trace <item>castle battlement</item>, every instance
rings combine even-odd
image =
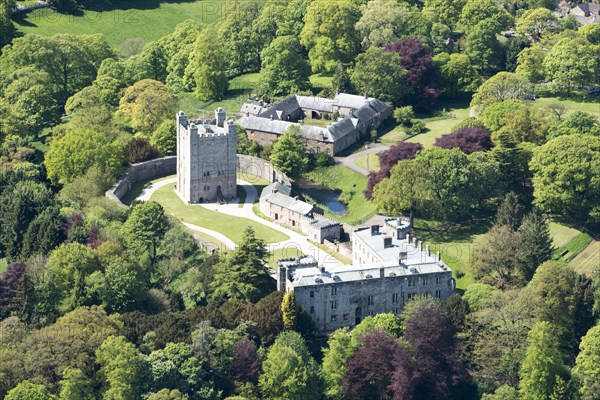
[[[177,189],[181,197],[189,203],[197,203],[219,201],[225,201],[236,197],[236,170],[237,162],[236,158],[237,138],[235,123],[231,120],[226,120],[226,111],[220,108],[215,111],[215,118],[211,120],[189,120],[184,112],[180,111],[177,116]]]

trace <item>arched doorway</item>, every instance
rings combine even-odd
[[[361,307],[357,307],[355,310],[355,324],[357,325],[361,322],[362,318],[362,309]]]

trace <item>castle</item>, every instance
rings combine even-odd
[[[215,120],[189,120],[184,112],[180,111],[177,115],[177,186],[176,190],[181,198],[188,203],[221,202],[236,197],[236,152],[237,140],[235,123],[231,120],[226,121],[226,111],[219,107],[215,112]]]
[[[278,261],[277,284],[280,291],[294,291],[297,307],[303,308],[313,320],[320,332],[329,332],[345,326],[351,327],[361,322],[364,317],[384,313],[398,314],[406,303],[417,296],[428,296],[438,299],[446,299],[454,293],[455,285],[451,270],[441,261],[440,253],[432,254],[428,246],[410,236],[411,227],[409,223],[400,219],[387,219],[382,227],[377,225],[355,230],[352,234],[353,265],[320,267],[312,256],[304,256]]]

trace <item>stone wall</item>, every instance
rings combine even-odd
[[[291,181],[287,176],[275,168],[266,160],[256,157],[247,155],[237,154],[237,163],[238,179],[246,180],[252,183],[252,176],[258,176],[266,180],[271,183],[276,182],[276,181],[291,187]]]
[[[121,200],[134,184],[141,181],[146,181],[174,174],[176,173],[176,156],[170,156],[139,163],[133,164],[127,168],[116,183],[105,193],[106,197],[124,206]]]
[[[176,156],[170,156],[131,165],[127,168],[116,183],[105,193],[106,197],[122,205],[121,200],[134,184],[141,181],[145,181],[175,174],[176,172]],[[291,182],[287,176],[275,168],[266,160],[256,157],[245,155],[237,154],[237,162],[238,178],[249,181],[253,180],[251,175],[258,176],[270,182],[277,181],[291,187]],[[249,176],[244,177],[244,174],[249,174]]]

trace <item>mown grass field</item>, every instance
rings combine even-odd
[[[309,179],[330,188],[339,190],[342,192],[339,199],[346,207],[348,214],[344,215],[340,215],[331,213],[323,206],[326,215],[336,220],[353,225],[359,224],[367,220],[376,213],[376,207],[369,200],[365,199],[363,193],[367,186],[367,178],[356,172],[348,169],[340,165],[317,168],[304,176]]]
[[[416,115],[415,121],[420,121],[424,123],[427,130],[426,132],[407,138],[403,128],[398,125],[391,130],[380,137],[379,141],[385,144],[392,145],[401,140],[405,140],[409,142],[420,143],[426,148],[433,146],[435,139],[443,135],[451,132],[452,127],[469,116],[470,110],[468,101],[456,101],[452,102],[441,102],[432,113]]]
[[[578,273],[583,274],[590,275],[596,270],[600,268],[600,241],[596,241],[594,240],[580,253],[575,257],[571,260],[570,264]]]
[[[85,9],[75,15],[59,13],[49,8],[35,10],[27,14],[15,17],[15,21],[18,31],[25,33],[30,33],[49,36],[59,33],[80,34],[102,33],[113,47],[117,48],[126,40],[132,38],[141,38],[146,42],[154,41],[171,32],[177,24],[187,19],[192,19],[204,25],[218,21],[227,10],[225,6],[227,0],[179,0],[162,2],[157,0],[115,0],[111,2],[97,2],[87,4]]]
[[[244,218],[235,217],[211,210],[199,205],[193,206],[189,206],[183,203],[173,190],[174,185],[167,185],[157,190],[152,196],[151,200],[156,201],[164,207],[166,212],[173,214],[182,221],[210,229],[220,233],[226,236],[236,243],[242,241],[244,229],[248,226],[252,227],[255,231],[257,236],[263,239],[268,243],[278,242],[290,239],[287,235],[257,222]]]
[[[377,154],[368,154],[358,158],[353,162],[360,167],[370,171],[379,171],[380,165],[379,158]]]

